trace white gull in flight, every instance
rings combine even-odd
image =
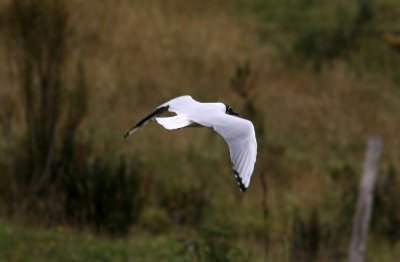
[[[216,132],[222,136],[229,146],[230,156],[235,177],[241,191],[245,192],[249,185],[256,161],[257,149],[257,143],[253,124],[248,120],[241,118],[238,114],[233,111],[231,107],[222,103],[202,103],[195,100],[190,96],[180,96],[169,101],[159,106],[150,114],[141,120],[130,129],[124,136],[124,138],[134,133],[141,127],[146,124],[154,118],[161,125],[168,130],[172,130],[192,126],[201,126],[213,128]],[[177,116],[167,117],[157,117],[162,113],[167,111],[173,112]]]

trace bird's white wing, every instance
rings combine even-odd
[[[197,108],[200,103],[192,98],[191,96],[187,95],[178,97],[172,99],[165,103],[159,106],[159,109],[163,107],[168,106],[168,111],[173,112],[177,114],[188,113],[192,111],[197,109]]]
[[[257,143],[253,124],[249,120],[234,116],[221,114],[213,119],[214,124],[213,129],[222,136],[229,146],[230,156],[233,166],[235,176],[240,189],[244,192],[248,188],[255,164],[257,153]]]
[[[186,95],[187,96],[181,96],[173,99],[159,106],[152,112],[130,128],[125,134],[124,137],[127,137],[135,132],[155,118],[157,122],[163,126],[168,129],[175,129],[184,127],[191,124],[193,122],[191,121],[183,115],[176,117],[160,118],[156,118],[157,116],[167,111],[173,112],[177,114],[184,112],[189,112],[193,110],[200,103],[196,101],[190,96]]]
[[[224,138],[229,147],[231,160],[233,165],[234,173],[240,189],[244,192],[248,188],[256,160],[257,150],[257,145],[254,128],[251,122],[245,119],[223,113],[225,106],[221,103],[199,103],[190,96],[182,96],[173,99],[159,106],[155,110],[132,127],[124,136],[124,138],[135,132],[141,127],[153,119],[156,118],[157,122],[168,129],[175,129],[184,127],[194,123],[207,127],[211,127]],[[161,114],[166,111],[174,112],[178,116],[163,118],[157,118]]]
[[[177,116],[169,117],[157,117],[155,118],[158,124],[162,125],[165,128],[169,130],[172,130],[181,128],[186,127],[192,124],[193,122],[184,115],[175,115]]]

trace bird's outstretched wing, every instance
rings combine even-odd
[[[184,115],[175,115],[177,116],[167,117],[156,117],[156,119],[157,123],[161,125],[166,129],[171,130],[187,127],[193,123],[193,122]]]
[[[218,103],[209,103],[205,105],[196,101],[189,96],[182,96],[173,99],[156,108],[153,112],[134,125],[123,137],[126,137],[137,131],[140,127],[148,123],[151,119],[156,118],[157,122],[168,129],[176,129],[196,124],[212,128],[223,137],[229,146],[230,156],[233,166],[234,173],[238,184],[243,193],[248,188],[255,164],[257,152],[257,143],[253,124],[249,121],[245,119],[223,113],[225,108],[224,104]],[[177,116],[164,118],[157,118],[157,116],[166,111],[175,112]],[[221,105],[224,109],[221,111]]]
[[[241,190],[245,192],[249,185],[256,161],[257,151],[257,143],[253,124],[247,120],[239,117],[221,114],[221,115],[215,118],[214,121],[213,129],[222,136],[229,146],[230,155],[236,180]]]
[[[141,126],[145,125],[155,117],[168,110],[169,106],[167,105],[162,105],[154,110],[153,112],[141,120],[133,126],[127,131],[123,137],[125,138],[137,131]]]
[[[167,129],[175,129],[183,127],[191,124],[193,122],[183,116],[170,117],[162,118],[156,118],[158,116],[163,113],[167,111],[173,112],[177,114],[188,111],[188,110],[192,109],[194,104],[198,104],[198,102],[194,100],[191,96],[185,95],[187,96],[181,96],[173,99],[157,107],[154,111],[134,125],[125,133],[123,137],[125,138],[137,131],[141,127],[145,125],[149,122],[154,118],[156,119],[158,123],[162,125]]]

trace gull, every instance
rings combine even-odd
[[[125,138],[139,130],[143,126],[155,119],[157,123],[170,130],[193,126],[202,126],[211,128],[223,137],[228,145],[230,153],[230,158],[232,163],[234,176],[241,191],[245,192],[249,185],[256,161],[257,151],[257,143],[255,135],[254,127],[251,121],[241,118],[230,106],[223,103],[202,103],[195,100],[190,96],[186,95],[175,98],[159,106],[151,113],[145,117],[128,130],[124,137]],[[157,117],[161,114],[168,111],[177,114],[171,117]]]

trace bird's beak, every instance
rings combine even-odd
[[[241,116],[237,113],[232,111],[232,115],[239,116]]]

